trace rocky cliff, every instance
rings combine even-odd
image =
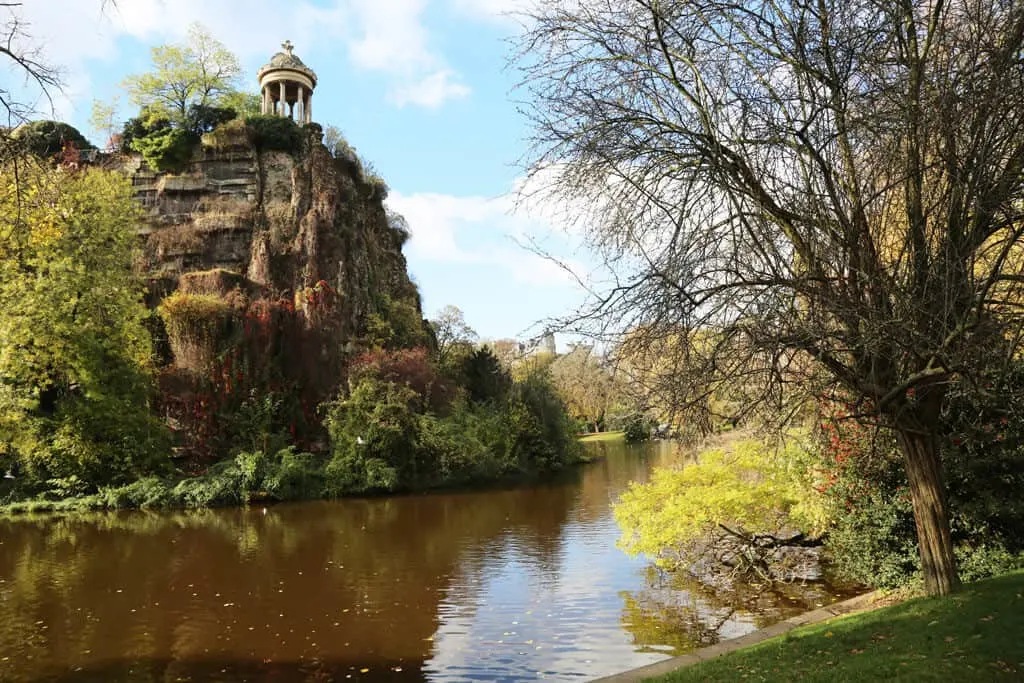
[[[367,175],[357,157],[334,157],[321,142],[321,127],[312,123],[302,128],[301,143],[290,152],[263,149],[244,125],[226,126],[208,135],[179,173],[154,173],[138,155],[128,158],[125,167],[147,216],[139,231],[143,244],[141,268],[150,284],[150,304],[158,309],[167,339],[162,380],[162,410],[179,431],[201,440],[225,431],[214,416],[227,413],[226,396],[286,395],[294,398],[290,430],[315,423],[316,406],[337,392],[348,356],[372,345],[407,346],[430,341],[416,288],[410,279],[401,249],[408,236],[402,221],[388,215],[383,204],[387,189],[380,179]]]
[[[179,287],[183,275],[216,271],[234,274],[238,278],[205,279],[220,291],[201,292],[223,295],[222,284],[234,282],[268,297],[291,296],[324,281],[339,294],[341,301],[336,313],[346,339],[360,335],[368,315],[379,311],[384,296],[419,308],[418,294],[409,277],[401,248],[408,235],[400,224],[390,220],[383,205],[386,189],[377,178],[367,178],[356,158],[334,158],[321,141],[321,127],[313,123],[303,129],[307,139],[296,152],[259,151],[242,130],[226,131],[215,137],[209,135],[180,174],[153,173],[138,155],[129,159],[127,170],[148,218],[139,233],[145,237],[143,267],[153,283],[154,303]]]

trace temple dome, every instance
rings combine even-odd
[[[260,68],[257,75],[261,79],[267,74],[279,70],[284,70],[295,71],[304,74],[311,79],[313,85],[316,86],[317,78],[315,72],[310,68],[304,64],[302,60],[292,52],[293,48],[292,44],[288,40],[281,46],[285,49],[274,54],[266,65]]]

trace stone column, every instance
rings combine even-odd
[[[296,121],[300,124],[304,122],[304,88],[302,85],[298,85],[298,93],[295,110],[296,112]]]
[[[312,99],[312,91],[308,94],[308,99],[306,107],[304,109],[306,119],[306,123],[312,123],[312,109],[311,105]]]
[[[261,114],[265,115],[267,113],[268,93],[266,86],[261,87]]]
[[[280,116],[287,116],[286,87],[284,80],[279,81],[280,105]]]

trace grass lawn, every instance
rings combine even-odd
[[[786,682],[833,681],[846,682],[891,680],[908,681],[1024,681],[1024,572],[1017,572],[967,586],[959,593],[947,599],[919,598],[889,607],[794,630],[775,639],[653,679],[657,681],[773,681]]]
[[[608,431],[608,432],[589,434],[579,438],[580,441],[585,443],[589,442],[612,441],[620,441],[624,439],[624,431]]]

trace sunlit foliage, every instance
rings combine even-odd
[[[163,430],[148,413],[150,338],[142,323],[147,314],[143,305],[141,283],[131,269],[138,210],[132,201],[130,183],[118,174],[96,169],[73,172],[23,162],[0,171],[0,463],[23,468],[33,479],[77,477],[88,484],[120,478],[158,465],[163,453]]]
[[[818,477],[811,465],[814,458],[804,442],[794,436],[780,447],[774,448],[753,440],[742,441],[727,449],[710,450],[701,454],[697,461],[677,469],[656,469],[650,481],[632,485],[615,507],[615,516],[623,531],[621,545],[629,554],[643,553],[656,558],[661,565],[671,567],[691,564],[712,553],[714,560],[722,560],[719,541],[732,538],[742,544],[757,544],[760,538],[769,541],[802,532],[804,536],[820,533],[827,527],[828,515],[823,499],[815,489]],[[730,550],[724,561],[731,564],[737,561]]]

